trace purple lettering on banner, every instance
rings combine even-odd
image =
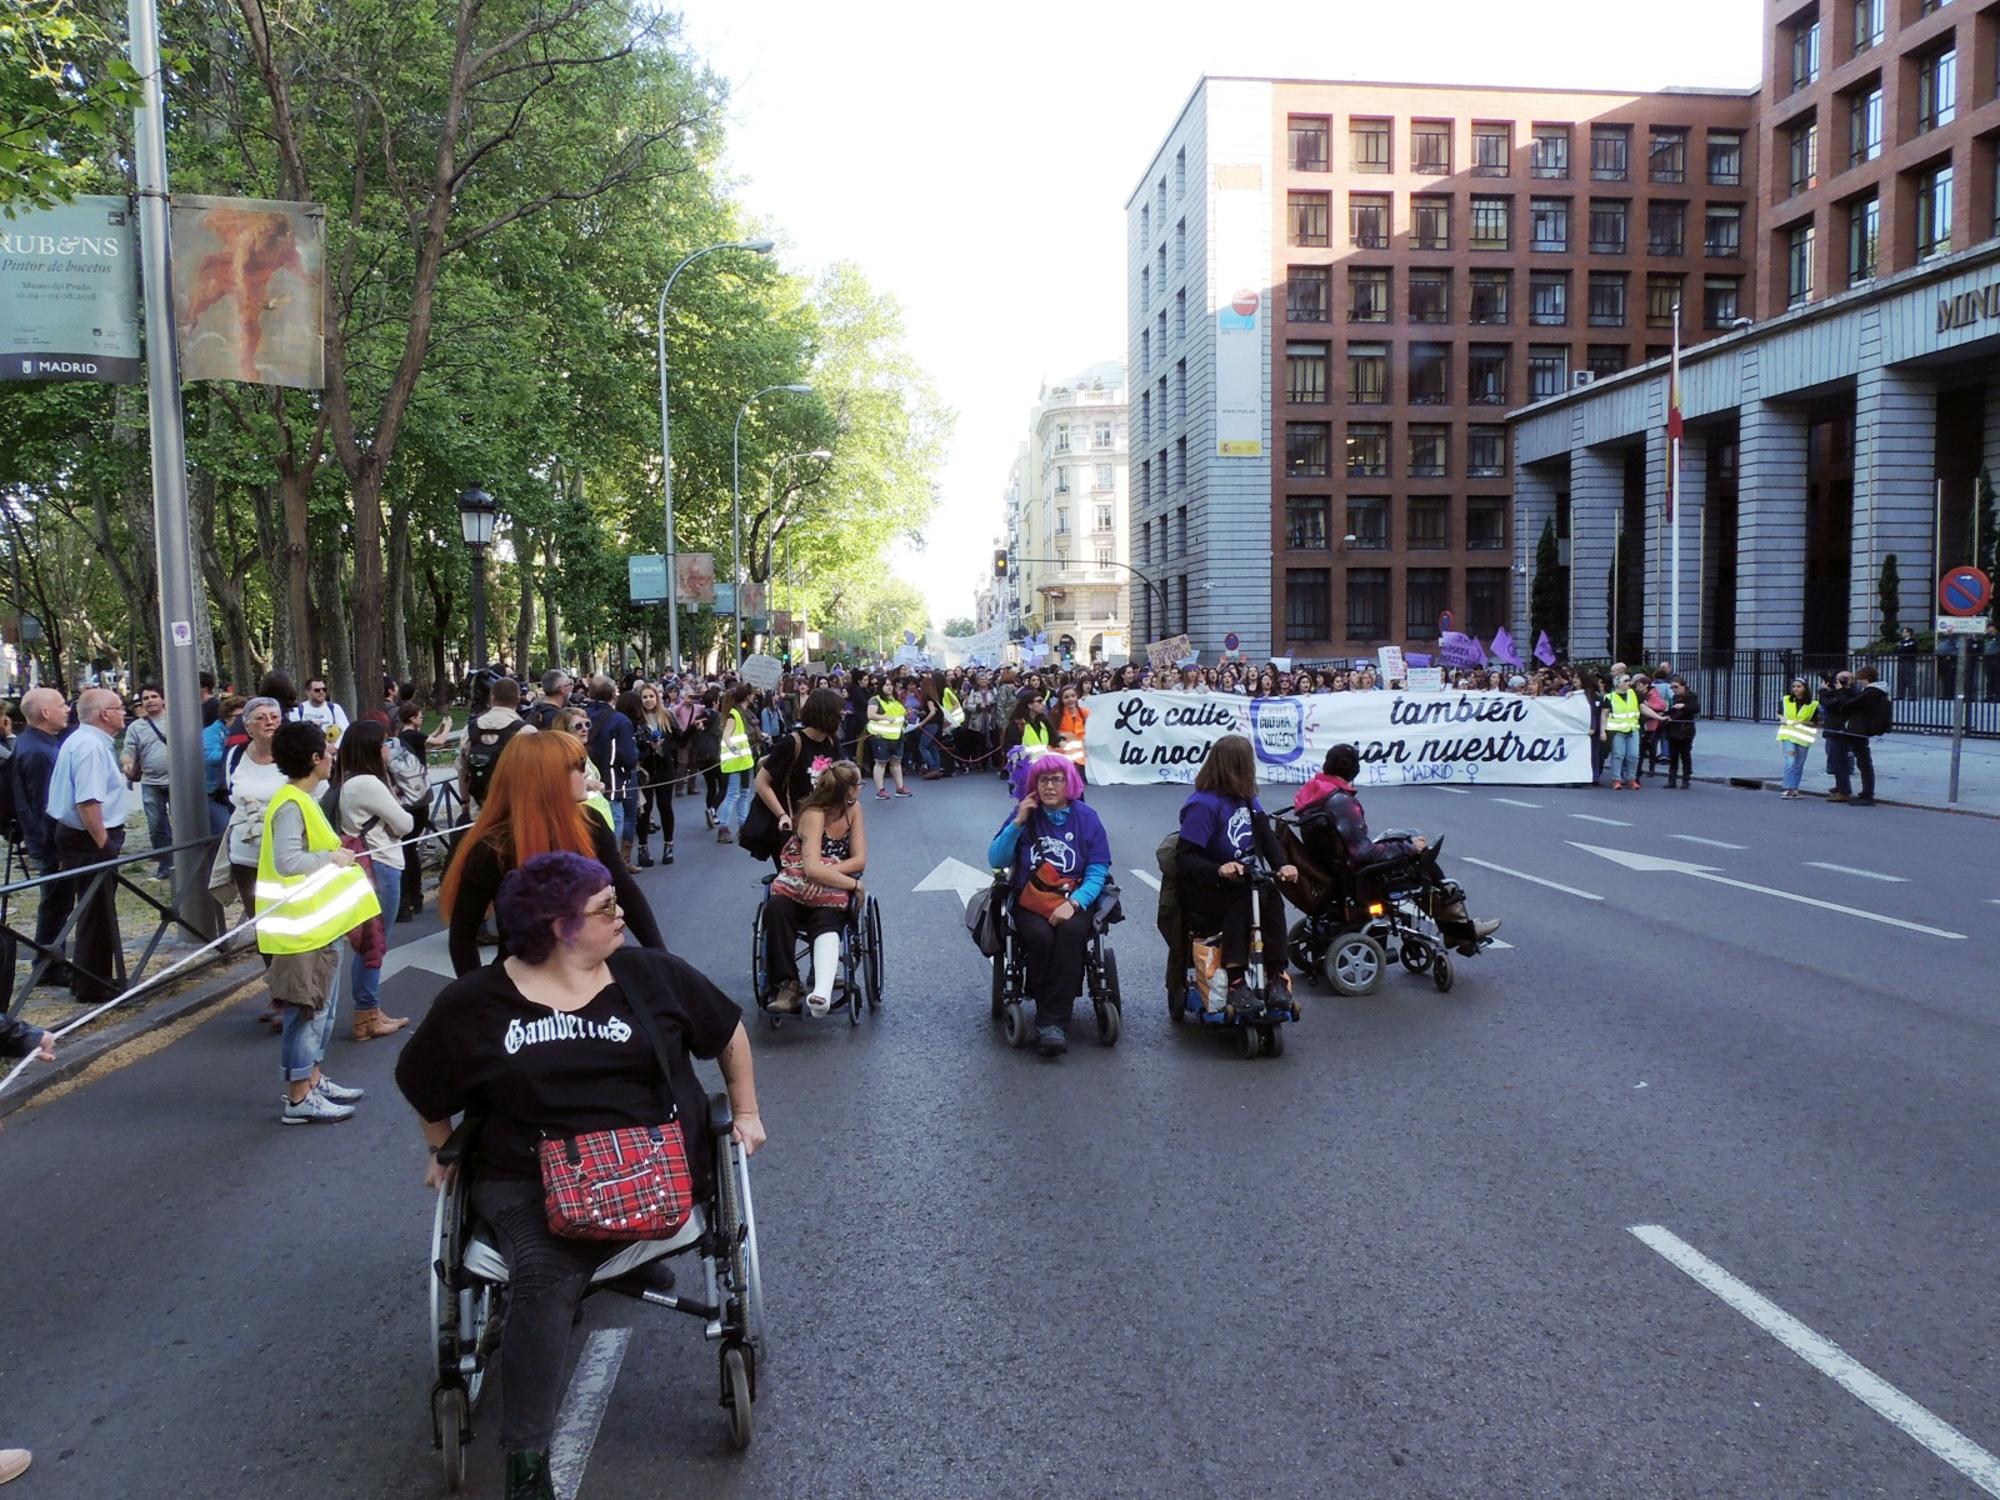
[[[1414,668],[1430,668],[1433,664],[1433,657],[1427,654],[1406,652],[1404,658],[1406,666]]]
[[[1476,639],[1455,631],[1445,631],[1440,637],[1438,657],[1445,666],[1464,668],[1478,668],[1486,665],[1486,654]]]
[[[1534,651],[1535,658],[1545,666],[1554,666],[1557,661],[1557,655],[1549,639],[1548,633],[1544,630],[1540,633]]]
[[[1510,634],[1503,626],[1496,631],[1492,639],[1490,653],[1494,660],[1507,663],[1522,670],[1525,665],[1521,660]]]

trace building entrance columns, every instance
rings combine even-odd
[[[1683,435],[1682,466],[1676,501],[1680,540],[1680,639],[1676,642],[1672,634],[1673,535],[1666,516],[1666,494],[1670,444],[1665,431],[1664,383],[1659,386],[1660,415],[1647,429],[1645,466],[1646,578],[1644,635],[1648,649],[1654,656],[1679,652],[1692,662],[1694,652],[1708,641],[1702,626],[1703,521],[1707,487],[1708,444],[1705,437],[1690,430]]]
[[[1854,493],[1847,645],[1857,650],[1880,638],[1884,627],[1879,587],[1888,556],[1896,556],[1899,579],[1898,617],[1901,624],[1925,628],[1931,614],[1932,556],[1935,542],[1937,395],[1933,379],[1892,367],[1877,366],[1861,370],[1856,377],[1854,425]]]
[[[1735,645],[1739,649],[1797,649],[1804,610],[1809,424],[1807,413],[1750,397],[1743,404],[1740,417],[1736,611]]]
[[[1615,658],[1616,649],[1611,637],[1610,590],[1614,551],[1624,508],[1625,459],[1621,449],[1577,446],[1570,451],[1570,654],[1574,659]]]

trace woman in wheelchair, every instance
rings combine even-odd
[[[435,1160],[461,1110],[484,1121],[467,1166],[473,1210],[491,1228],[510,1267],[509,1298],[500,1355],[509,1500],[553,1500],[548,1460],[576,1309],[598,1264],[619,1247],[605,1241],[556,1237],[549,1226],[537,1149],[544,1140],[679,1120],[695,1203],[708,1201],[714,1169],[707,1098],[689,1056],[719,1060],[733,1108],[733,1135],[747,1155],[766,1139],[757,1108],[750,1048],[738,1007],[692,967],[670,954],[623,946],[626,930],[611,872],[597,860],[559,850],[534,857],[504,877],[496,903],[512,954],[455,981],[441,993],[397,1060],[396,1083],[419,1116],[431,1158],[425,1182],[440,1187],[449,1171]]]
[[[1085,957],[1093,926],[1088,913],[1109,880],[1112,860],[1108,837],[1096,813],[1082,799],[1085,785],[1075,763],[1060,754],[1044,753],[1032,760],[1023,760],[1012,785],[1019,800],[1013,814],[991,840],[988,858],[993,868],[1013,867],[1012,925],[1025,954],[1029,989],[1034,997],[1038,1051],[1045,1057],[1065,1053],[1071,1012],[1084,983]]]
[[[1223,964],[1228,980],[1228,1003],[1243,1011],[1256,1008],[1246,983],[1253,920],[1262,923],[1264,969],[1274,1002],[1290,1002],[1290,980],[1285,970],[1286,932],[1282,900],[1272,885],[1254,891],[1245,862],[1254,852],[1281,881],[1292,881],[1298,872],[1287,861],[1256,794],[1256,761],[1248,738],[1227,734],[1213,743],[1196,778],[1194,790],[1182,807],[1176,858],[1177,888],[1187,930],[1191,933],[1220,932]]]
[[[1365,878],[1371,867],[1386,866],[1414,859],[1425,888],[1440,897],[1431,903],[1431,914],[1445,943],[1466,956],[1478,952],[1481,942],[1500,930],[1499,919],[1471,920],[1462,896],[1446,883],[1427,840],[1423,836],[1372,838],[1352,779],[1360,770],[1359,752],[1352,744],[1338,744],[1327,752],[1321,773],[1302,785],[1294,800],[1309,852],[1318,854],[1330,864],[1344,861]]]
[[[853,909],[866,899],[862,881],[867,853],[859,769],[851,762],[841,760],[821,771],[799,811],[795,850],[790,844],[780,858],[781,871],[771,882],[765,913],[766,971],[774,991],[769,1010],[796,1015],[803,999],[808,1012],[818,1018],[827,1014],[840,964],[840,935]],[[812,989],[804,992],[796,964],[796,942],[802,931],[811,938]]]

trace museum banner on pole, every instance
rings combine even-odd
[[[18,211],[13,219],[0,219],[0,381],[84,380],[105,383],[137,383],[141,377],[138,278],[135,234],[128,202],[121,196],[86,195],[47,209]]]

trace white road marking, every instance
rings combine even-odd
[[[1570,813],[1571,818],[1609,826],[1628,827],[1634,826],[1627,820],[1618,819],[1582,813]]]
[[[1823,861],[1808,861],[1804,864],[1810,867],[1888,883],[1909,883],[1907,878]]]
[[[976,869],[955,858],[948,857],[943,860],[912,889],[916,892],[949,891],[956,893],[963,904],[992,884],[991,872]]]
[[[1463,862],[1498,873],[1504,874],[1591,901],[1602,901],[1602,896],[1530,874],[1468,856],[1461,856]]]
[[[1664,872],[1684,874],[1715,883],[1806,905],[1881,924],[1951,940],[1966,940],[1966,934],[1937,928],[1778,889],[1738,880],[1718,873],[1714,868],[1689,862],[1567,841],[1574,847],[1635,871],[1647,873]]]
[[[1749,846],[1692,835],[1676,833],[1668,836],[1678,840],[1721,849],[1736,851],[1746,850]]]
[[[1655,1225],[1630,1226],[1629,1232],[1696,1282],[1955,1469],[1988,1494],[2000,1497],[2000,1459],[1859,1363],[1838,1345],[1823,1337],[1663,1227]]]
[[[1472,795],[1470,789],[1446,786],[1438,786],[1433,789],[1441,792],[1456,795]]]
[[[550,1454],[551,1475],[559,1500],[575,1500],[633,1331],[627,1328],[594,1331],[578,1361],[558,1417]]]
[[[448,978],[455,977],[449,954],[449,933],[440,931],[420,939],[391,948],[384,957],[380,973],[384,981],[408,968],[415,968],[441,975]]]
[[[1512,950],[1515,945],[1500,939],[1492,938],[1488,944],[1489,947],[1496,950]]]
[[[1157,892],[1161,891],[1162,887],[1160,877],[1150,872],[1132,867],[1130,872],[1136,879],[1149,886]]]
[[[1539,809],[1543,804],[1505,797],[1495,797],[1491,800],[1496,803],[1529,809]]]

